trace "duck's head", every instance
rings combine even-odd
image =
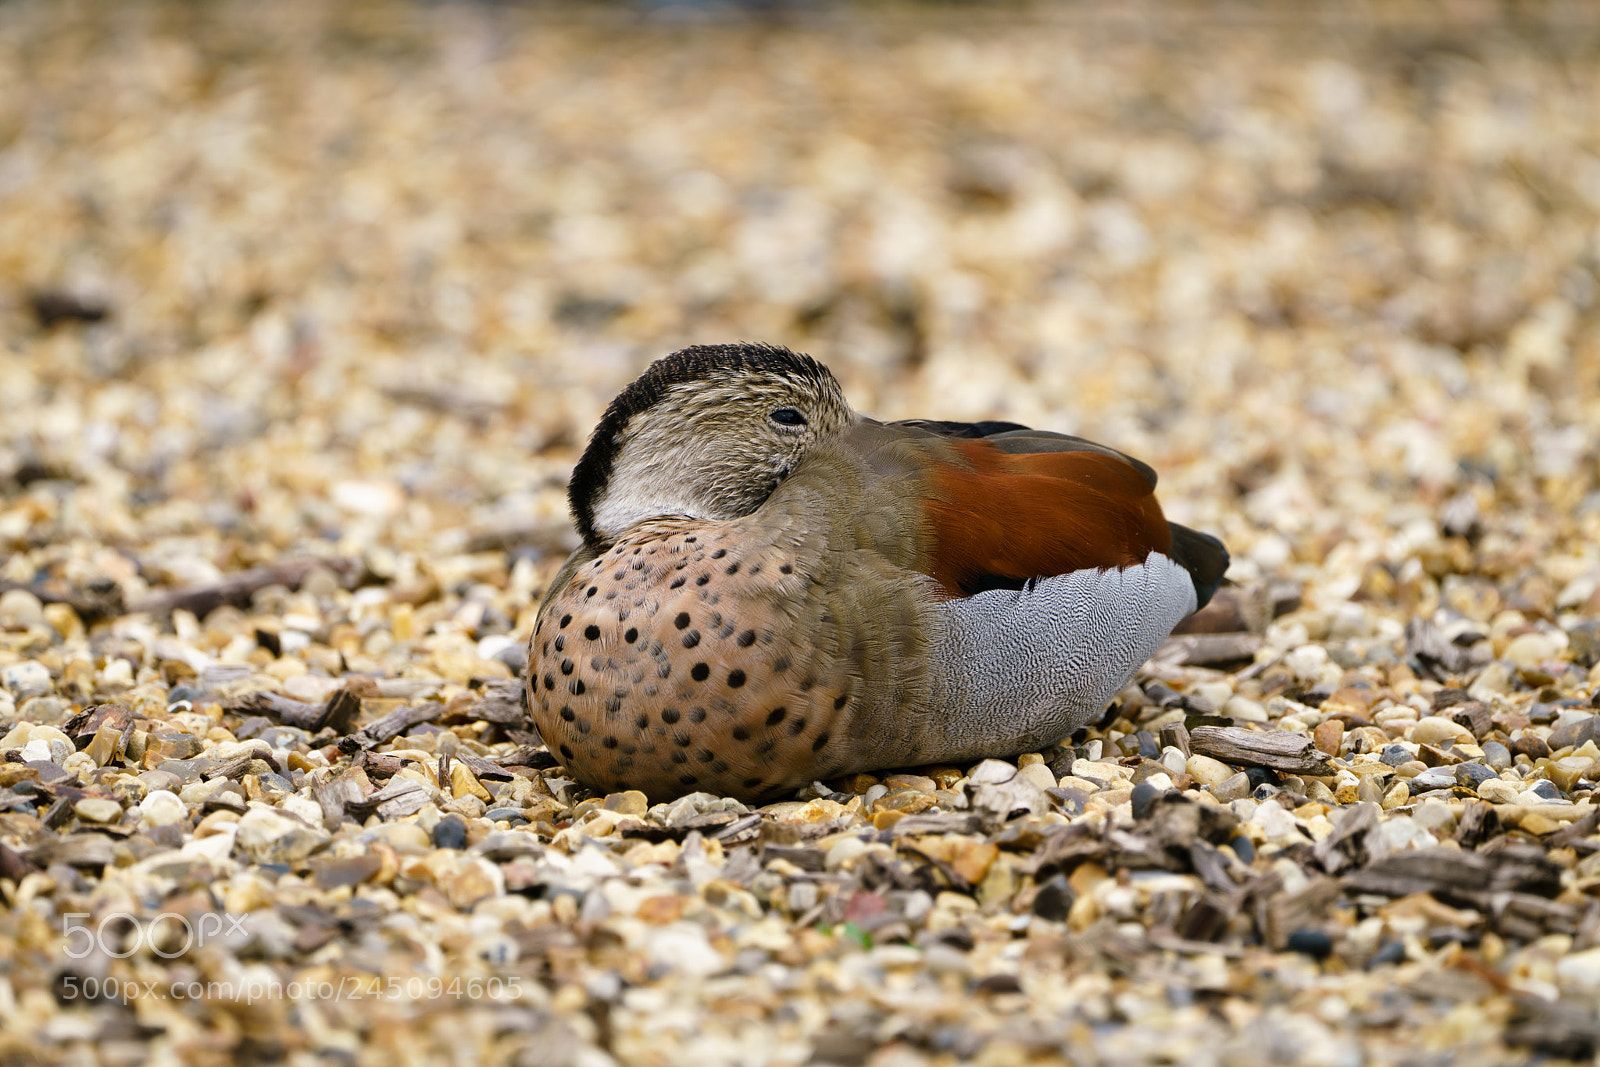
[[[761,505],[800,459],[819,442],[844,433],[854,417],[835,377],[818,361],[780,346],[742,344],[689,347],[655,362],[611,403],[595,430],[569,484],[569,501],[579,533],[591,546],[610,544],[625,530],[643,520],[670,515],[721,521],[749,514]]]

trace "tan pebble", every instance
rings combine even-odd
[[[1596,761],[1584,756],[1570,756],[1550,761],[1545,768],[1545,775],[1565,793],[1571,792],[1578,782],[1584,778],[1594,778],[1597,772]]]
[[[1438,745],[1458,739],[1472,741],[1472,735],[1468,730],[1452,720],[1441,716],[1429,716],[1421,719],[1408,731],[1408,739],[1421,744]]]
[[[470,795],[486,802],[490,800],[491,796],[468,767],[460,761],[452,761],[449,773],[452,797],[459,798]]]
[[[0,595],[0,629],[11,630],[25,630],[33,626],[42,624],[45,620],[44,606],[37,596],[27,590],[19,589],[11,589]]]
[[[993,907],[1007,902],[1015,895],[1017,886],[1016,874],[1011,867],[1003,863],[991,863],[977,888],[975,896],[982,907]]]
[[[503,880],[497,865],[476,857],[463,859],[459,870],[447,878],[443,888],[451,904],[459,909],[465,910],[487,898],[503,893]]]
[[[1381,807],[1385,810],[1391,810],[1408,802],[1410,798],[1410,789],[1406,782],[1401,781],[1382,798]]]
[[[850,836],[838,841],[827,850],[824,862],[825,869],[830,871],[849,870],[853,865],[855,860],[868,851],[869,845],[859,837]]]
[[[843,817],[846,813],[846,808],[837,802],[824,798],[817,798],[808,802],[791,816],[796,821],[810,823],[822,823]]]
[[[1568,644],[1566,635],[1559,631],[1526,633],[1513,638],[1502,651],[1501,657],[1520,667],[1534,667],[1546,661],[1563,658]]]
[[[1235,774],[1235,769],[1222,762],[1207,756],[1196,754],[1190,756],[1186,763],[1185,770],[1198,784],[1214,788]]]
[[[683,916],[689,899],[680,895],[668,895],[664,894],[645,898],[640,904],[635,914],[638,919],[651,925],[660,926],[677,921]]]
[[[648,811],[648,801],[644,793],[638,790],[628,790],[607,795],[604,801],[603,809],[624,815],[642,816]]]
[[[975,884],[983,880],[995,862],[1000,852],[996,845],[985,841],[965,840],[952,850],[950,860],[953,869],[970,883]]]
[[[833,784],[837,792],[849,794],[864,794],[875,785],[879,784],[879,780],[873,775],[862,773],[849,775]]]
[[[1045,762],[1042,754],[1035,752],[1025,753],[1017,757],[1017,764],[1019,768],[1038,764],[1042,764]]]
[[[1489,779],[1480,783],[1476,790],[1478,796],[1488,802],[1498,804],[1508,804],[1515,803],[1520,791],[1510,782],[1499,779]]]
[[[1538,812],[1532,812],[1522,817],[1518,825],[1518,829],[1537,836],[1543,836],[1551,833],[1561,828],[1564,824],[1549,818]]]
[[[898,789],[878,798],[874,805],[874,812],[896,812],[901,815],[919,814],[938,805],[938,799],[933,793],[920,791],[913,789]]]
[[[876,810],[872,817],[872,823],[875,829],[882,831],[889,830],[905,816],[906,812],[891,810]]]
[[[1056,785],[1056,777],[1042,761],[1037,762],[1021,764],[1019,768],[1019,776],[1027,780],[1041,790],[1052,788]]]
[[[1318,725],[1313,732],[1313,738],[1316,749],[1330,756],[1338,756],[1345,731],[1344,724],[1337,720],[1328,720]]]
[[[52,603],[43,607],[43,620],[66,641],[82,640],[86,633],[84,625],[77,613],[70,605],[63,603]]]
[[[119,820],[122,814],[122,806],[114,800],[90,797],[77,801],[73,810],[79,818],[88,822],[108,824]]]
[[[923,792],[932,792],[937,788],[949,788],[949,784],[941,784],[931,777],[913,774],[892,774],[883,779],[883,783],[891,790],[902,789],[912,789]]]

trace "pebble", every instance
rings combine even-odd
[[[310,827],[298,820],[264,807],[252,807],[240,818],[234,845],[242,855],[257,862],[268,863],[293,863],[304,858],[327,839],[327,833]]]
[[[171,789],[161,788],[148,792],[138,805],[142,825],[152,828],[183,824],[188,818],[188,807]],[[161,772],[145,772],[152,775]]]
[[[1325,959],[1332,954],[1334,945],[1332,937],[1323,930],[1303,928],[1292,932],[1287,939],[1285,945],[1287,949],[1320,961]]]
[[[112,799],[85,798],[74,803],[74,813],[81,819],[87,822],[106,824],[116,822],[121,818],[123,810],[121,805]]]
[[[1236,773],[1233,768],[1215,759],[1195,753],[1186,760],[1186,771],[1198,784],[1213,788],[1230,778]]]
[[[1503,744],[1497,741],[1487,741],[1482,746],[1482,750],[1486,764],[1498,771],[1504,771],[1512,765],[1512,758],[1509,749]]]
[[[1456,784],[1475,790],[1484,782],[1500,777],[1493,769],[1482,764],[1472,763],[1460,763],[1453,768],[1453,776]]]

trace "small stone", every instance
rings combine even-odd
[[[1245,772],[1237,772],[1212,788],[1212,794],[1220,801],[1226,803],[1247,797],[1251,794],[1252,788],[1249,777]]]
[[[470,857],[463,860],[462,865],[454,874],[449,876],[442,887],[451,904],[460,910],[467,910],[487,898],[504,894],[504,879],[497,865],[487,860],[476,857]]]
[[[1385,746],[1380,755],[1380,761],[1386,765],[1393,767],[1399,767],[1413,759],[1411,752],[1403,745],[1395,743]]]
[[[1328,720],[1318,725],[1313,731],[1313,741],[1316,748],[1320,751],[1330,756],[1337,756],[1340,751],[1345,731],[1345,726],[1343,722],[1336,720]]]
[[[465,763],[458,760],[451,762],[449,774],[452,797],[458,798],[466,796],[473,796],[485,802],[491,801],[492,797]]]
[[[1544,779],[1540,779],[1531,784],[1526,792],[1550,802],[1557,802],[1565,800],[1561,790],[1554,782]]]
[[[1563,657],[1567,647],[1566,635],[1558,631],[1521,634],[1511,640],[1500,657],[1519,667],[1529,668]]]
[[[239,821],[233,847],[248,858],[263,863],[278,862],[291,864],[306,857],[326,840],[328,835],[322,831],[308,826],[299,820],[265,807],[251,807]]]
[[[1447,789],[1456,784],[1456,776],[1449,770],[1445,768],[1429,768],[1409,779],[1410,795],[1415,796],[1423,792],[1440,789]]]
[[[1496,779],[1500,776],[1491,768],[1479,763],[1460,763],[1453,768],[1453,776],[1456,784],[1475,790],[1484,782],[1492,779]]]
[[[603,805],[604,810],[626,815],[641,816],[645,815],[648,809],[648,800],[643,792],[636,790],[629,790],[607,795]]]
[[[467,826],[461,818],[452,815],[440,819],[435,825],[430,836],[435,848],[459,850],[466,848],[467,842]]]
[[[1587,715],[1579,719],[1557,727],[1551,731],[1547,743],[1553,752],[1569,747],[1580,747],[1591,740],[1600,746],[1600,715]]]
[[[1471,732],[1452,720],[1441,716],[1427,716],[1419,720],[1407,733],[1407,739],[1420,744],[1438,745],[1458,740],[1473,741]]]
[[[1486,764],[1498,771],[1507,770],[1512,764],[1512,755],[1505,745],[1497,741],[1487,741],[1482,746],[1482,750]]]
[[[1546,758],[1550,755],[1550,748],[1548,744],[1543,738],[1527,734],[1514,740],[1511,745],[1511,750],[1513,754],[1526,756],[1530,759],[1535,760]]]
[[[1065,921],[1076,898],[1076,894],[1064,875],[1057,875],[1039,886],[1032,907],[1033,913],[1040,918],[1057,922]]]
[[[74,810],[79,819],[88,822],[103,824],[108,824],[118,821],[122,814],[122,807],[115,800],[89,797],[77,801],[74,806]]]
[[[31,696],[48,692],[53,688],[50,671],[42,664],[32,661],[23,661],[0,668],[0,684],[19,700]]]
[[[173,792],[167,789],[155,789],[148,793],[138,804],[142,825],[153,828],[184,823],[188,817],[188,806]],[[162,772],[145,772],[149,774],[157,774]]]
[[[1559,759],[1551,760],[1544,768],[1546,776],[1564,792],[1570,792],[1585,778],[1594,779],[1598,770],[1597,761],[1587,756],[1570,756]]]
[[[351,856],[322,858],[312,862],[312,872],[316,885],[323,890],[359,885],[373,877],[383,867],[383,858],[375,852],[362,852]]]
[[[1568,992],[1590,996],[1600,995],[1600,946],[1566,955],[1556,962],[1555,975],[1560,986]]]
[[[1147,818],[1153,810],[1156,802],[1163,794],[1163,790],[1155,787],[1150,782],[1146,781],[1133,787],[1131,799],[1131,807],[1133,818],[1141,820]]]
[[[44,606],[37,596],[27,590],[21,589],[10,589],[0,595],[0,630],[24,630],[44,623]],[[12,688],[9,682],[6,682],[7,688]]]
[[[1186,771],[1194,779],[1197,784],[1214,788],[1234,775],[1234,769],[1226,764],[1207,756],[1194,754],[1186,762]]]
[[[1325,931],[1308,928],[1301,928],[1292,932],[1286,940],[1285,947],[1290,951],[1299,953],[1320,961],[1326,959],[1333,951],[1333,939]]]
[[[1478,796],[1485,801],[1496,804],[1514,804],[1520,792],[1513,783],[1497,778],[1484,780],[1478,785],[1476,791]]]

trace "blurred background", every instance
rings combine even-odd
[[[1600,14],[1588,3],[854,5],[852,4],[3,3],[0,11],[0,576],[14,582],[117,583],[127,592],[204,580],[295,552],[354,554],[397,583],[486,581],[511,597],[492,629],[509,632],[568,544],[563,483],[599,411],[648,361],[689,343],[753,338],[802,348],[835,368],[857,406],[885,417],[1003,418],[1093,436],[1154,463],[1171,517],[1219,532],[1236,548],[1235,577],[1297,575],[1315,595],[1465,611],[1600,609],[1600,445]]]

